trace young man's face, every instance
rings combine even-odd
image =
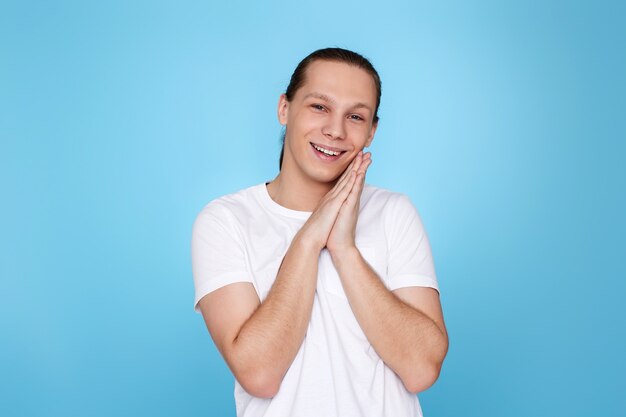
[[[283,94],[279,100],[278,112],[280,124],[286,125],[286,132],[283,163],[281,171],[288,175],[296,175],[302,180],[328,183],[334,181],[346,168],[359,151],[370,145],[377,127],[373,120],[376,103],[376,88],[373,78],[364,69],[337,62],[317,60],[310,64],[306,71],[304,83],[289,103]]]

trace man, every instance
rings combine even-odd
[[[203,208],[193,225],[192,252],[197,311],[201,311],[211,336],[236,379],[235,396],[238,416],[422,416],[416,393],[428,388],[437,380],[448,345],[429,242],[419,216],[406,196],[364,184],[365,174],[372,161],[369,153],[362,150],[371,144],[378,124],[377,112],[380,101],[380,78],[367,59],[353,52],[333,47],[314,52],[300,63],[278,105],[278,120],[286,128],[279,174],[274,180],[216,199]]]

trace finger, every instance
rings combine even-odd
[[[357,172],[362,172],[364,168],[364,164],[368,163],[368,161],[371,161],[371,153],[369,152],[365,153],[363,153],[361,159],[360,164],[354,168]]]
[[[340,207],[348,196],[353,188],[356,181],[357,174],[353,171],[350,171],[349,176],[348,174],[348,179],[343,187],[338,191],[334,197],[334,199],[338,201]]]
[[[347,176],[349,174],[350,170],[354,170],[354,168],[358,161],[357,161],[359,158],[359,156],[362,156],[362,152],[359,152],[356,157],[354,157],[348,166],[344,171],[342,175],[342,178]]]
[[[368,169],[367,168],[367,167],[370,163],[368,158],[366,161],[363,161],[363,154],[364,153],[360,152],[356,159],[360,159],[356,162],[354,168],[353,166],[353,171],[356,177],[363,169]],[[355,177],[355,183],[357,179]],[[365,168],[364,167],[363,163],[364,165],[365,163]]]
[[[364,152],[360,151],[355,158],[355,162],[353,167],[351,169],[358,173],[358,171],[360,168],[362,164],[363,160],[363,153]]]
[[[335,198],[341,191],[346,185],[349,181],[352,174],[355,174],[353,170],[349,169],[351,170],[347,170],[345,177],[338,182],[328,194],[329,198]]]
[[[350,198],[351,199],[353,203],[359,201],[363,189],[365,177],[365,173],[361,173],[356,176],[355,183],[352,189],[348,198]]]
[[[349,174],[352,170],[352,168],[356,162],[356,158],[354,158],[337,180],[333,188],[329,191],[327,195],[332,198],[336,193],[345,183]]]
[[[369,166],[371,165],[372,161],[372,160],[368,158],[367,160],[366,160],[362,163],[358,172],[359,173],[365,174]]]
[[[357,173],[361,163],[362,153],[361,155],[361,151],[353,160],[352,162],[343,174],[342,178],[338,181],[330,192],[330,197],[333,198],[340,192],[343,187],[345,187],[348,180],[348,177],[352,172]]]
[[[351,190],[349,194],[346,198],[341,208],[342,212],[348,211],[349,212],[358,212],[358,207],[360,203],[360,199],[363,188],[364,180],[364,174],[358,174],[355,179],[355,183]]]

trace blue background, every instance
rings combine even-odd
[[[318,47],[341,46],[361,52],[372,60],[384,83],[379,125],[367,182],[408,194],[420,211],[432,244],[451,345],[439,382],[419,396],[426,416],[618,416],[625,411],[625,248],[626,32],[624,2],[497,2],[278,2],[136,1],[86,2],[2,1],[0,8],[0,276],[0,414],[4,416],[159,416],[234,415],[233,379],[210,339],[200,315],[194,314],[190,251],[191,227],[197,213],[211,199],[275,177],[280,149],[276,103],[298,61]]]

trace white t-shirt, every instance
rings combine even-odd
[[[423,416],[417,396],[407,391],[400,379],[379,357],[365,336],[352,311],[329,253],[325,248],[319,256],[318,277],[311,318],[304,341],[283,380],[278,393],[271,399],[252,397],[235,381],[235,396],[237,417],[340,417],[363,416],[412,417]],[[197,303],[205,295],[225,285],[237,282],[252,282],[262,303],[275,279],[282,260],[294,236],[312,213],[292,210],[279,205],[269,197],[267,186],[263,183],[211,201],[200,211],[194,224],[192,238],[192,264],[195,287],[194,309],[199,312]],[[356,233],[356,245],[389,290],[413,286],[433,287],[439,291],[428,238],[418,213],[407,196],[365,184],[363,189]]]

